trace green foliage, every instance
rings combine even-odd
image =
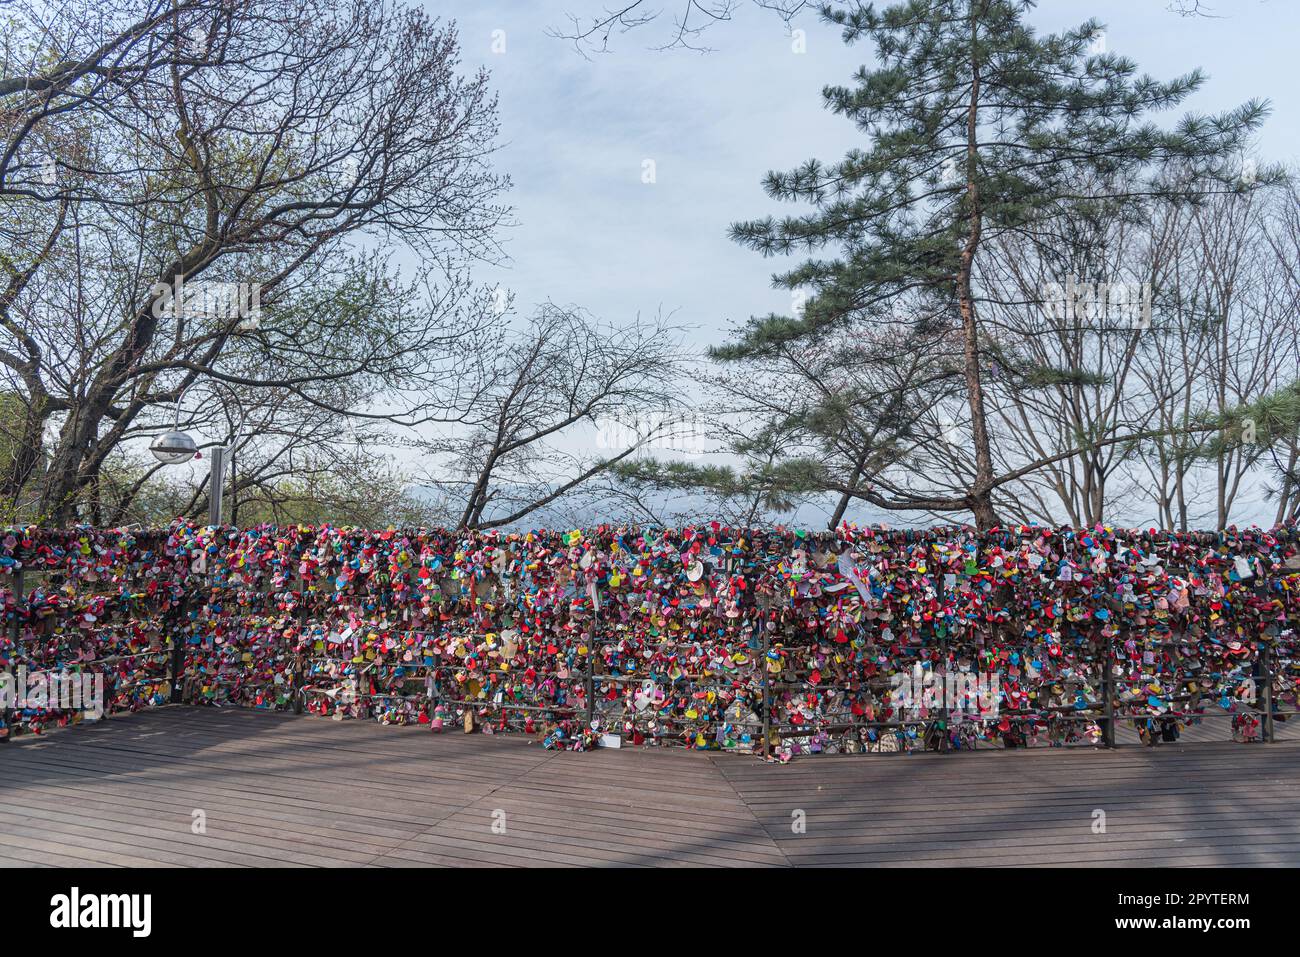
[[[23,397],[13,391],[2,391],[0,395],[0,483],[10,488],[20,467],[19,458],[23,450],[25,421],[27,414],[27,407]],[[0,520],[10,524],[21,524],[34,519],[31,497],[23,488],[0,497]],[[37,450],[38,461],[43,451]]]
[[[368,528],[429,526],[435,523],[432,511],[408,492],[405,482],[396,476],[377,472],[358,482],[356,477],[327,472],[317,476],[280,481],[269,487],[256,489],[248,499],[240,499],[239,524],[246,526],[262,523],[348,525]]]
[[[829,86],[823,94],[826,107],[854,123],[870,142],[831,165],[814,159],[789,172],[769,172],[763,186],[773,200],[811,204],[812,212],[778,219],[772,217],[736,223],[732,239],[768,257],[833,248],[838,254],[808,259],[773,278],[778,287],[813,291],[801,316],[755,317],[737,340],[713,351],[718,359],[738,361],[849,323],[896,321],[892,308],[907,296],[914,321],[930,316],[953,322],[963,251],[977,226],[983,243],[1005,231],[1031,235],[1047,220],[1132,215],[1153,195],[1198,199],[1207,181],[1223,189],[1240,189],[1235,162],[1247,136],[1266,115],[1265,104],[1253,100],[1221,116],[1187,116],[1167,129],[1143,117],[1178,105],[1204,82],[1198,70],[1164,83],[1138,73],[1134,62],[1112,53],[1090,54],[1090,44],[1102,25],[1091,20],[1060,34],[1039,36],[1023,19],[1033,4],[1027,0],[913,0],[878,10],[873,3],[823,9],[824,17],[842,27],[845,42],[872,41],[879,67],[859,69],[853,86]],[[976,118],[971,119],[970,90],[979,82]],[[1276,175],[1265,170],[1258,183]]]
[[[0,475],[8,472],[17,454],[17,444],[20,440],[21,425],[25,407],[22,397],[13,392],[0,392]]]
[[[1085,369],[1053,366],[1034,361],[1012,346],[994,342],[987,342],[983,351],[987,359],[987,366],[1011,391],[1024,391],[1043,390],[1064,387],[1101,387],[1109,383],[1109,377],[1104,373]]]
[[[1300,382],[1294,382],[1252,402],[1243,404],[1216,416],[1202,416],[1197,423],[1212,428],[1198,452],[1205,458],[1214,459],[1232,450],[1252,447],[1269,448],[1291,445],[1300,435]]]
[[[690,491],[707,493],[724,503],[740,500],[756,501],[764,511],[785,512],[796,508],[797,499],[826,490],[826,477],[822,466],[811,460],[791,459],[772,464],[752,462],[740,467],[642,459],[618,463],[612,470],[616,478],[630,486],[679,492]]]
[[[1281,169],[1242,167],[1249,138],[1268,112],[1257,99],[1219,115],[1159,119],[1203,86],[1197,69],[1164,82],[1140,73],[1133,61],[1095,45],[1103,25],[1093,19],[1059,33],[1043,35],[1028,23],[1032,0],[909,0],[884,6],[860,2],[821,6],[822,17],[840,27],[846,43],[868,41],[876,56],[847,83],[824,88],[823,106],[853,123],[865,142],[834,163],[812,158],[792,170],[769,172],[762,183],[768,197],[799,211],[734,223],[732,240],[766,257],[791,256],[795,262],[773,276],[773,286],[792,291],[792,313],[754,316],[711,353],[716,360],[744,366],[737,378],[785,364],[791,408],[770,414],[744,450],[777,468],[787,458],[819,468],[794,468],[803,481],[889,509],[972,514],[982,528],[999,522],[993,492],[1060,460],[1032,445],[1007,443],[988,423],[990,403],[1022,392],[1104,389],[1109,373],[1090,366],[1086,349],[1050,360],[1018,339],[997,316],[1038,316],[1048,295],[1016,287],[1016,274],[991,258],[995,250],[1038,249],[1049,262],[1065,236],[1081,254],[1062,270],[1105,260],[1103,244],[1116,225],[1146,224],[1155,208],[1205,203],[1210,196],[1262,188],[1282,180]],[[824,352],[843,349],[843,367],[828,376]],[[969,428],[969,441],[954,446],[952,435],[957,418]],[[1097,323],[1097,335],[1118,331]]]

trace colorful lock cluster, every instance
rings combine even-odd
[[[1256,738],[1268,716],[1284,719],[1296,710],[1300,561],[1296,527],[1185,534],[1109,529],[890,530],[846,525],[832,532],[733,529],[715,523],[680,529],[608,527],[568,531],[488,532],[300,527],[215,528],[179,523],[156,531],[8,529],[0,545],[1,663],[9,671],[102,673],[106,714],[174,701],[279,709],[456,730],[531,733],[544,747],[582,750],[604,743],[732,750],[786,759],[795,754],[1097,742],[1117,722],[1129,722],[1149,741],[1174,738],[1187,723],[1223,717],[1225,737]],[[34,730],[81,720],[84,712],[50,703],[9,708],[5,726]]]

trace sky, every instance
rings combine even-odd
[[[868,45],[845,46],[835,29],[806,11],[791,26],[805,31],[806,52],[798,53],[778,16],[744,2],[731,22],[716,24],[698,40],[714,52],[651,49],[666,41],[673,0],[657,0],[667,11],[661,20],[611,40],[611,52],[584,58],[547,30],[567,27],[566,13],[591,16],[611,0],[426,0],[429,12],[458,22],[466,67],[485,66],[500,97],[502,141],[496,165],[512,177],[516,225],[504,234],[510,264],[478,271],[482,279],[512,289],[521,312],[545,300],[581,305],[605,320],[623,322],[664,309],[695,329],[692,339],[702,345],[724,341],[728,321],[789,308],[789,292],[770,289],[770,275],[783,261],[766,259],[729,241],[728,225],[775,209],[761,191],[761,178],[770,169],[788,169],[809,158],[834,159],[862,141],[849,122],[822,109],[820,93],[825,84],[845,82],[870,55]],[[1107,49],[1133,58],[1144,71],[1164,80],[1199,66],[1209,77],[1188,108],[1213,113],[1257,96],[1272,100],[1273,111],[1259,138],[1260,152],[1274,160],[1300,159],[1300,84],[1295,83],[1295,37],[1300,35],[1300,0],[1213,0],[1216,18],[1184,18],[1168,11],[1166,0],[1103,2],[1046,0],[1030,18],[1042,30],[1053,31],[1093,17],[1105,23]],[[654,183],[641,181],[645,160],[654,161]]]
[[[688,328],[687,345],[699,349],[725,341],[729,324],[756,314],[790,311],[789,292],[771,289],[770,274],[786,264],[738,247],[726,237],[729,224],[774,211],[759,185],[768,169],[788,169],[811,157],[832,161],[862,141],[850,123],[821,108],[821,89],[829,83],[848,83],[854,70],[872,56],[868,45],[845,46],[836,30],[806,10],[790,26],[805,32],[799,45],[778,16],[743,0],[731,21],[717,24],[696,41],[712,52],[654,49],[666,42],[676,0],[657,0],[661,20],[612,39],[610,52],[585,57],[548,32],[569,26],[568,14],[590,18],[613,0],[425,0],[430,13],[459,24],[465,68],[487,67],[500,101],[502,143],[496,162],[513,179],[514,224],[503,236],[509,262],[476,270],[479,280],[511,290],[520,314],[547,300],[584,307],[600,319],[621,324],[663,311]],[[1300,85],[1294,80],[1294,38],[1300,34],[1300,0],[1211,0],[1211,17],[1180,17],[1162,0],[1044,1],[1029,19],[1042,31],[1054,31],[1095,17],[1105,25],[1107,49],[1133,58],[1142,70],[1165,80],[1200,66],[1209,78],[1186,109],[1214,113],[1255,97],[1270,99],[1273,111],[1259,138],[1258,149],[1267,160],[1293,161],[1300,157]],[[654,182],[644,182],[647,161],[653,161]]]

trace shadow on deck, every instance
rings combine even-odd
[[[710,866],[1300,865],[1300,825],[1293,813],[1300,776],[1300,748],[1290,735],[1271,746],[1212,741],[1102,751],[1083,749],[804,758],[780,767],[739,755],[642,749],[605,750],[583,754],[549,752],[523,736],[484,736],[259,712],[174,707],[39,737],[24,737],[0,748],[0,866]]]

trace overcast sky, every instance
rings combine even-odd
[[[793,24],[806,32],[806,53],[796,54],[779,17],[750,5],[741,6],[732,22],[715,25],[701,39],[714,53],[649,50],[665,40],[670,17],[614,39],[611,52],[586,60],[546,30],[568,25],[564,14],[599,13],[601,0],[428,0],[428,10],[459,23],[467,66],[485,65],[500,96],[503,141],[497,164],[515,180],[512,198],[518,225],[508,233],[509,268],[480,271],[485,281],[499,281],[513,290],[522,309],[547,299],[581,305],[615,322],[664,307],[695,327],[701,344],[722,341],[726,320],[789,308],[789,294],[769,288],[773,263],[728,241],[727,226],[771,209],[759,183],[765,171],[791,167],[811,157],[832,161],[861,141],[849,122],[820,108],[820,91],[825,84],[845,82],[872,53],[867,45],[844,46],[837,31],[808,12]],[[1300,85],[1295,80],[1300,1],[1215,0],[1219,19],[1178,17],[1160,0],[1091,3],[1047,0],[1031,18],[1042,30],[1055,30],[1094,17],[1107,24],[1107,49],[1132,57],[1142,69],[1163,80],[1200,65],[1210,77],[1191,108],[1215,112],[1254,97],[1269,98],[1274,111],[1261,136],[1260,148],[1271,159],[1292,160],[1300,153]],[[642,183],[643,161],[654,160],[656,183]],[[491,51],[495,30],[504,31],[505,53]],[[656,6],[673,10],[673,0],[658,0]]]
[[[872,55],[868,45],[845,46],[837,31],[808,12],[792,24],[805,32],[805,52],[797,53],[785,26],[774,14],[745,3],[731,22],[715,25],[700,39],[713,53],[652,49],[666,41],[675,0],[657,0],[670,13],[657,22],[613,39],[612,52],[585,58],[547,31],[567,26],[566,12],[586,17],[601,11],[601,0],[426,0],[430,12],[459,23],[466,67],[487,66],[500,97],[502,140],[497,166],[512,177],[516,226],[505,234],[509,265],[479,270],[480,279],[512,289],[520,313],[546,300],[583,306],[602,319],[621,323],[663,309],[691,328],[690,341],[699,347],[724,341],[728,322],[789,308],[789,294],[770,288],[769,274],[780,266],[728,241],[728,224],[772,210],[759,184],[767,170],[789,168],[809,158],[836,160],[850,147],[863,145],[850,123],[821,109],[820,91],[825,84],[849,82],[853,71]],[[1215,18],[1177,16],[1162,0],[1087,3],[1046,0],[1030,18],[1042,31],[1053,31],[1094,17],[1106,24],[1106,49],[1132,57],[1141,69],[1163,80],[1200,66],[1209,78],[1189,108],[1213,113],[1256,96],[1271,100],[1273,111],[1260,136],[1259,149],[1269,160],[1294,161],[1300,153],[1300,84],[1295,83],[1295,38],[1300,35],[1300,3],[1295,0],[1214,0]],[[655,183],[642,183],[645,160],[654,161]]]

